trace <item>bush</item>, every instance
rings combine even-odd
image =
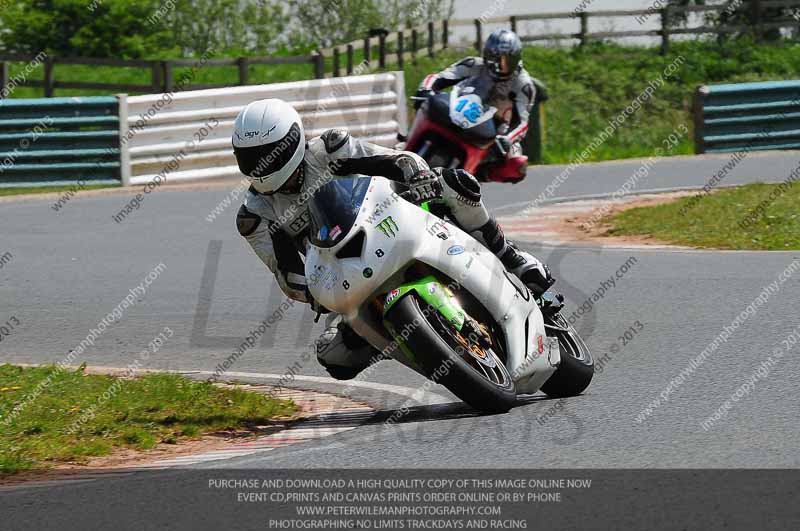
[[[66,0],[35,1],[17,2],[0,11],[0,27],[6,28],[0,39],[0,50],[6,53],[38,54],[41,50],[54,55],[129,59],[198,56],[210,51],[215,56],[238,50],[251,54],[264,54],[278,51],[285,42],[279,38],[287,22],[284,5],[273,2],[248,2],[243,4],[237,0]]]

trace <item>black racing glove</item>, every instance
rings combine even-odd
[[[435,172],[427,169],[418,172],[407,180],[406,184],[408,185],[409,189],[408,193],[404,195],[405,198],[418,205],[428,201],[440,198],[442,194],[443,189],[438,176]]]
[[[512,142],[508,136],[502,135],[498,135],[493,146],[495,154],[500,158],[506,158],[512,147]]]
[[[426,100],[436,92],[428,89],[418,89],[414,96],[417,98],[425,98],[423,99],[417,99],[413,100],[413,105],[415,110],[419,110],[419,109]]]
[[[317,323],[320,317],[321,316],[332,312],[322,305],[307,291],[307,298],[312,310],[316,313],[316,316],[314,322]]]

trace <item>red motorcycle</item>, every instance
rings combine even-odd
[[[521,156],[505,158],[506,153],[496,137],[507,124],[501,123],[499,131],[494,118],[497,108],[485,104],[492,86],[484,78],[472,77],[462,81],[453,87],[450,93],[436,93],[426,97],[413,97],[414,101],[421,101],[422,105],[416,115],[406,142],[405,150],[415,152],[427,161],[431,167],[463,168],[483,181],[518,183],[525,178],[529,157]],[[485,171],[478,171],[479,165],[491,156],[494,145],[503,158],[489,165]]]

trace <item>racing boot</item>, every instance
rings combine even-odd
[[[548,290],[555,282],[548,267],[529,253],[519,250],[513,242],[506,240],[507,249],[500,258],[508,270],[516,275],[529,288],[545,317],[551,317],[558,313],[563,307],[564,295]]]
[[[352,379],[369,366],[384,359],[383,355],[353,331],[350,327],[343,323],[340,314],[332,313],[326,317],[325,329],[315,342],[315,349],[318,361],[332,377],[338,380],[348,380]]]
[[[536,299],[540,300],[555,282],[547,266],[530,254],[521,250],[512,242],[505,237],[500,226],[492,216],[487,223],[478,229],[486,245],[502,262],[508,271],[516,275],[530,290]],[[558,300],[559,295],[553,295],[548,299]]]

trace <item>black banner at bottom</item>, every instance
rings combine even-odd
[[[224,528],[247,529],[584,529],[800,529],[800,470],[448,470],[389,469],[383,470],[297,469],[219,470],[97,473],[90,479],[5,488],[0,495],[0,511],[4,529],[201,529]]]

